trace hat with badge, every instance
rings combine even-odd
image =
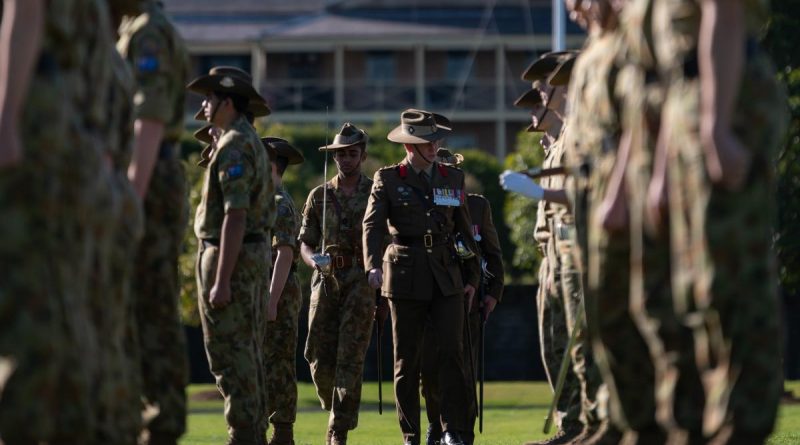
[[[546,78],[565,60],[570,57],[574,57],[576,51],[559,51],[557,52],[549,52],[542,55],[530,64],[523,73],[521,79],[528,81],[533,81]]]
[[[437,161],[443,164],[454,166],[458,166],[463,163],[464,159],[463,155],[459,153],[453,153],[447,148],[442,147],[437,149],[436,155]]]
[[[285,139],[274,137],[263,137],[261,140],[267,151],[271,160],[273,161],[280,156],[285,157],[288,161],[288,165],[292,165],[299,164],[304,162],[304,156],[298,149],[294,147]]]
[[[319,147],[319,151],[334,151],[338,149],[354,146],[360,144],[364,144],[365,149],[369,138],[366,131],[358,128],[350,122],[345,122],[337,135],[336,133],[331,144]]]
[[[532,88],[515,100],[514,106],[520,108],[531,108],[542,103],[541,92],[538,88]]]
[[[238,95],[249,99],[248,110],[256,117],[265,116],[271,113],[266,101],[256,90],[252,84],[252,78],[249,73],[239,68],[230,66],[218,66],[211,68],[208,74],[199,76],[190,82],[187,86],[188,90],[201,95],[204,95],[210,92],[215,92]]]
[[[443,124],[450,124],[449,120],[441,115],[422,110],[413,109],[409,109],[401,112],[401,123],[388,134],[387,139],[393,142],[407,144],[424,144],[445,138],[451,133],[452,129],[448,126]]]

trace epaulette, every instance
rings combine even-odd
[[[437,164],[437,165],[439,172],[442,177],[447,177],[448,175],[447,167],[440,163]]]
[[[400,163],[393,167],[397,170],[397,172],[401,179],[405,179],[407,177],[408,173],[408,168],[406,164]]]

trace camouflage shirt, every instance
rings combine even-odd
[[[326,246],[336,245],[338,254],[353,254],[360,258],[362,231],[362,224],[373,181],[362,174],[360,177],[356,192],[351,196],[346,196],[339,187],[339,180],[338,175],[326,183],[328,190],[326,209]],[[302,223],[298,240],[314,248],[321,246],[322,232],[323,186],[319,186],[312,190],[309,194],[303,210]]]
[[[220,239],[225,213],[233,209],[243,209],[247,211],[245,235],[267,235],[275,222],[275,190],[271,175],[271,165],[266,151],[252,126],[247,122],[244,116],[239,116],[220,137],[217,148],[213,153],[207,169],[201,202],[197,209],[194,228],[196,236],[201,239]]]
[[[126,18],[120,26],[120,37],[117,47],[120,53],[129,63],[133,69],[138,85],[134,100],[136,118],[150,119],[165,123],[164,141],[175,141],[179,139],[183,130],[185,88],[189,72],[189,59],[185,44],[172,24],[165,15],[162,6],[154,0],[146,0],[143,8],[145,12],[136,17]]]
[[[275,201],[277,214],[274,227],[272,231],[272,247],[273,251],[272,255],[273,261],[277,256],[276,249],[281,246],[287,246],[291,248],[293,252],[294,263],[300,258],[299,245],[297,238],[300,225],[300,221],[298,213],[291,197],[284,187],[280,187],[275,195]]]

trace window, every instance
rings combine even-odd
[[[472,68],[471,63],[472,61],[469,53],[465,51],[452,51],[447,53],[446,64],[446,71],[445,73],[446,79],[453,81],[457,81],[465,78],[470,79]]]
[[[322,58],[320,53],[297,53],[295,54],[291,54],[288,59],[288,74],[290,79],[298,80],[309,79],[316,79],[321,77],[321,72]]]
[[[239,68],[249,73],[251,69],[251,59],[250,55],[204,55],[199,57],[198,69],[199,69],[198,75],[208,73],[211,68],[217,66],[231,66]]]
[[[387,52],[371,52],[367,54],[366,65],[366,76],[369,81],[393,81],[396,76],[396,59],[393,53]]]

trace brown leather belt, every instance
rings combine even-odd
[[[357,266],[363,268],[363,260],[361,257],[353,255],[335,255],[331,257],[333,267],[336,269],[346,269]]]
[[[404,236],[398,235],[392,237],[392,243],[403,246],[412,247],[425,247],[429,248],[434,246],[445,245],[450,239],[449,235],[430,234],[426,234],[421,236]]]

